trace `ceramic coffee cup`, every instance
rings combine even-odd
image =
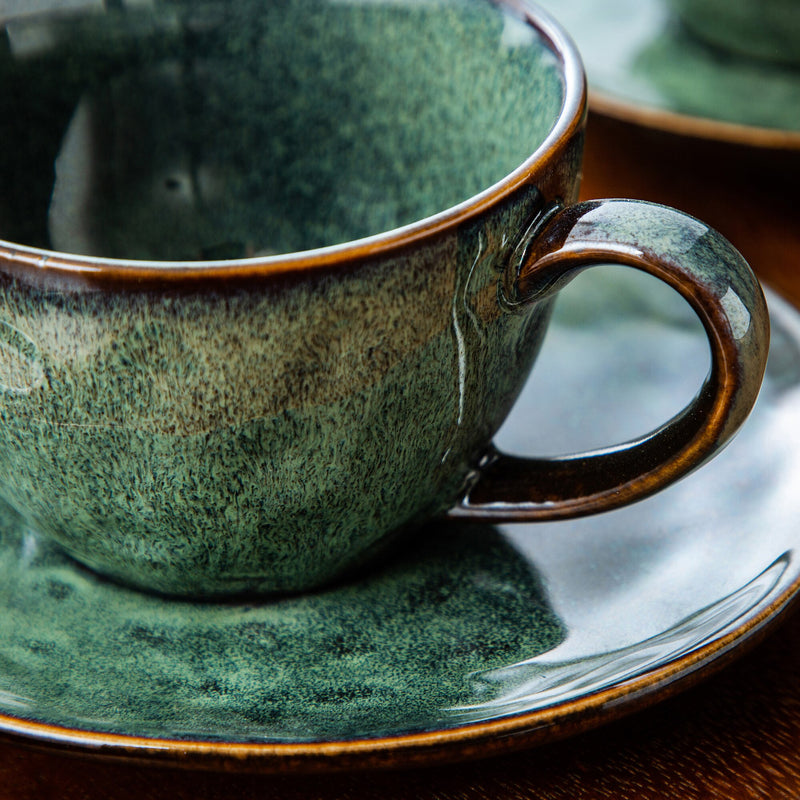
[[[800,4],[795,0],[670,0],[671,4],[687,27],[695,34],[713,45],[742,55],[786,63],[800,64]]]
[[[556,519],[607,510],[645,497],[680,478],[722,448],[746,418],[760,388],[767,353],[768,317],[759,283],[736,250],[708,226],[673,209],[627,200],[576,203],[586,111],[585,83],[578,55],[558,26],[524,2],[493,3],[476,0],[166,2],[159,0],[10,18],[0,75],[4,88],[0,276],[0,496],[24,515],[35,535],[51,537],[83,564],[128,584],[178,596],[297,591],[320,586],[360,566],[403,531],[437,515],[486,520]],[[683,295],[705,324],[712,355],[710,377],[686,410],[640,441],[561,459],[511,458],[490,444],[537,357],[559,289],[586,267],[603,262],[627,265],[655,275]]]

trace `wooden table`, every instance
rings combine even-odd
[[[693,688],[651,708],[572,739],[512,755],[458,765],[408,771],[291,778],[204,773],[94,761],[11,745],[0,745],[0,798],[4,800],[91,800],[95,798],[197,800],[249,800],[253,798],[427,798],[444,800],[540,798],[544,800],[679,800],[800,797],[800,613],[791,613],[755,648]],[[800,173],[800,151],[767,154],[742,147],[680,138],[593,116],[589,124],[583,193],[584,197],[623,196],[654,200],[679,207],[711,223],[733,240],[766,282],[800,305],[800,202],[793,192]]]

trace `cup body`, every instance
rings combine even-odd
[[[99,122],[131,118],[149,94],[129,87],[159,87],[185,104],[209,85],[217,94],[228,84],[177,82],[170,25],[153,40],[143,66],[126,43],[86,63],[122,62],[103,80],[71,76],[54,130],[20,156],[32,169],[43,153],[56,154],[55,182],[41,229],[52,238],[5,245],[0,250],[0,496],[26,516],[33,530],[54,538],[80,562],[122,582],[169,594],[212,596],[231,593],[297,591],[319,586],[357,567],[401,530],[450,507],[463,491],[477,461],[521,390],[543,339],[553,299],[544,300],[525,314],[509,314],[502,301],[502,284],[525,229],[551,202],[577,199],[585,106],[580,65],[566,42],[568,65],[559,64],[550,89],[557,102],[521,86],[507,102],[510,118],[540,117],[541,136],[508,134],[525,155],[507,157],[489,181],[444,209],[433,199],[423,220],[397,218],[395,228],[383,234],[380,213],[364,229],[322,220],[356,242],[313,241],[317,248],[280,256],[304,211],[293,217],[283,240],[265,201],[262,220],[273,232],[261,242],[252,210],[261,200],[249,196],[240,167],[203,171],[213,158],[174,172],[215,129],[207,118],[182,127],[182,135],[201,130],[162,170],[161,151],[121,138],[105,141]],[[489,48],[537,47],[548,53],[561,34],[546,23],[543,30],[477,1],[445,5],[450,23],[479,6],[501,14]],[[185,177],[213,210],[204,217],[180,215],[174,238],[158,228],[166,205],[141,201],[141,187],[154,184],[162,191],[174,191]],[[390,140],[367,169],[340,182],[344,205],[380,206],[380,159],[399,147]],[[358,150],[384,126],[389,140],[414,110],[408,107],[399,116],[363,119],[366,132],[352,134],[349,146]],[[181,28],[183,37],[225,26],[228,3],[210,4]],[[284,13],[311,21],[326,8],[363,16],[370,6],[296,1]],[[154,152],[125,184],[118,162],[94,162],[96,152]],[[244,40],[226,35],[217,67],[231,68],[253,56]],[[232,197],[232,220],[247,219],[248,233],[240,235],[224,219],[210,244],[201,239],[224,215],[224,198]],[[69,41],[69,17],[21,20],[20,30],[42,25]],[[457,150],[442,99],[435,141]],[[167,253],[176,241],[206,261],[141,259]],[[393,198],[424,193],[430,166],[414,174],[417,185],[396,189]],[[309,207],[331,203],[328,182],[311,183]],[[308,44],[301,25],[284,26],[290,53]],[[238,243],[234,259],[207,260],[227,238]],[[368,195],[352,192],[370,170],[377,175]],[[312,115],[292,122],[297,136],[319,121]],[[436,58],[437,51],[410,47],[405,58]],[[288,100],[293,115],[301,114],[300,86]],[[422,160],[428,150],[423,141],[406,150]],[[348,49],[348,24],[342,23],[339,46]],[[434,179],[459,184],[452,168]],[[399,6],[406,17],[427,4]],[[342,92],[351,79],[339,74],[335,87]],[[507,37],[521,23],[524,42]],[[329,179],[337,170],[322,165],[316,171]],[[478,131],[478,148],[494,146]],[[5,74],[25,74],[29,61]],[[124,188],[123,212],[113,206]],[[159,22],[182,9],[176,2]],[[413,98],[423,111],[431,98]],[[380,102],[381,79],[370,99]],[[243,36],[250,24],[231,28]],[[315,146],[310,136],[299,150]]]
[[[800,5],[794,0],[669,0],[681,19],[692,32],[713,45],[738,54],[765,60],[791,64],[800,64]]]
[[[545,332],[551,300],[525,316],[505,313],[498,302],[498,282],[515,243],[504,240],[504,230],[519,230],[542,202],[541,192],[526,186],[500,207],[400,251],[310,275],[212,282],[197,287],[61,291],[6,279],[0,291],[5,369],[0,436],[0,484],[3,498],[85,564],[129,583],[171,593],[205,594],[298,590],[321,584],[362,561],[389,533],[450,507],[462,490],[475,460],[503,420],[525,380]],[[574,195],[578,160],[546,191]]]

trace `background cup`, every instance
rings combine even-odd
[[[717,46],[733,52],[762,59],[800,65],[800,5],[794,0],[670,0],[671,5],[688,28],[699,37]]]
[[[32,15],[7,22],[9,48],[0,70],[14,114],[1,117],[14,156],[5,155],[0,260],[0,493],[38,530],[88,566],[128,583],[168,594],[195,595],[308,590],[356,568],[405,529],[439,513],[467,519],[553,519],[609,509],[651,494],[687,473],[723,447],[751,411],[763,375],[768,341],[767,312],[758,282],[735,249],[705,224],[669,208],[623,200],[576,204],[586,109],[585,84],[577,53],[557,26],[524,3],[453,2],[353,3],[300,0],[279,4],[240,2],[121,4],[105,12]],[[647,438],[597,453],[547,460],[508,458],[490,445],[537,357],[558,289],[588,265],[610,262],[641,268],[674,286],[696,310],[708,333],[713,365],[705,386],[686,410]]]

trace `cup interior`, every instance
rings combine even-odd
[[[537,150],[554,126],[564,103],[564,80],[558,59],[534,27],[513,11],[488,0],[224,0],[132,0],[103,4],[68,4],[52,2],[56,8],[4,19],[6,46],[0,55],[0,133],[6,145],[0,152],[0,239],[80,255],[152,260],[214,260],[293,252],[341,243],[401,227],[458,205],[503,179]]]

